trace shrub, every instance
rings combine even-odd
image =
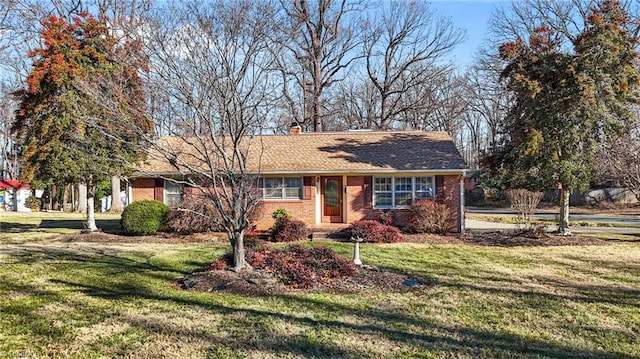
[[[200,196],[193,196],[185,200],[169,211],[164,228],[166,231],[185,233],[200,233],[212,231],[219,231],[223,230],[221,217],[216,209],[211,202],[207,198]]]
[[[346,230],[348,238],[362,238],[364,243],[392,243],[403,242],[404,238],[398,228],[378,222],[374,220],[361,220],[351,224]]]
[[[290,218],[291,218],[291,216],[289,212],[285,208],[279,207],[281,208],[277,208],[272,214],[272,217],[273,219],[278,220],[283,217]]]
[[[265,271],[272,274],[285,284],[302,288],[310,288],[317,284],[332,278],[353,276],[356,272],[356,267],[352,261],[340,256],[328,247],[318,246],[311,249],[298,244],[279,249],[273,249],[268,246],[260,246],[255,249],[247,251],[246,256],[247,261],[253,268]],[[220,270],[232,264],[233,256],[230,251],[202,269],[206,270]]]
[[[272,273],[278,277],[283,283],[297,287],[309,288],[328,279],[342,277],[351,276],[356,273],[356,268],[352,261],[346,259],[338,255],[331,249],[326,247],[320,246],[312,248],[307,248],[299,244],[289,246],[279,250],[265,251],[263,256],[259,262],[255,260],[251,263],[254,268],[261,269]]]
[[[121,216],[121,226],[125,234],[145,234],[158,232],[162,227],[169,211],[169,207],[161,202],[150,200],[145,200],[141,201],[137,201],[130,204],[125,208]]]
[[[415,202],[412,204],[407,224],[409,231],[416,233],[430,233],[445,234],[448,230],[448,226],[450,215],[450,209],[446,204],[438,200],[428,199],[424,199]]]
[[[395,223],[394,222],[395,213],[392,209],[387,211],[381,211],[379,212],[378,221],[383,224],[391,226]]]
[[[38,199],[35,196],[31,195],[33,196],[29,196],[25,201],[25,207],[30,209],[32,211],[38,211],[40,208],[40,203]]]
[[[305,223],[299,220],[292,219],[289,217],[283,216],[276,220],[270,231],[270,237],[273,242],[289,242],[305,240],[311,231],[308,228]]]
[[[519,189],[510,189],[506,191],[507,196],[509,199],[512,208],[518,212],[518,219],[524,221],[530,221],[539,203],[544,196],[544,192],[536,192],[521,188]]]

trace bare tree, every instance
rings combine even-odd
[[[14,144],[13,137],[10,130],[13,121],[16,104],[10,90],[3,85],[0,89],[0,179],[17,179],[19,175],[20,164],[18,150]]]
[[[408,101],[405,95],[416,87],[420,87],[441,77],[447,70],[442,64],[445,54],[463,40],[464,32],[454,27],[450,19],[437,16],[425,3],[415,1],[409,2],[394,1],[389,4],[389,8],[375,17],[370,23],[376,24],[364,38],[364,50],[366,58],[366,75],[378,92],[379,112],[376,117],[376,128],[387,129],[399,114],[421,107],[420,102]]]
[[[165,134],[175,135],[154,141],[149,156],[150,160],[159,159],[172,163],[178,176],[164,176],[165,180],[193,188],[216,208],[233,249],[235,271],[249,267],[244,255],[244,232],[250,225],[249,216],[261,199],[255,189],[258,172],[248,166],[249,159],[259,159],[262,151],[259,141],[254,137],[258,133],[268,112],[272,93],[270,71],[273,67],[273,60],[268,47],[267,36],[273,23],[272,12],[268,5],[247,0],[229,3],[222,0],[203,3],[194,0],[187,3],[176,4],[158,12],[152,46],[151,70],[159,81],[167,99],[171,115],[177,119],[176,126],[162,129]]]
[[[633,193],[640,202],[640,119],[636,119],[636,123],[621,135],[601,144],[595,162],[595,167],[599,178],[602,182],[611,181],[615,181]]]
[[[436,79],[434,84],[427,85],[428,91],[421,91],[416,94],[412,91],[405,95],[405,99],[408,98],[410,103],[415,103],[422,97],[425,105],[413,107],[407,107],[403,113],[404,118],[400,120],[409,129],[414,129],[434,131],[444,131],[450,134],[454,139],[457,137],[461,124],[461,117],[467,110],[467,99],[464,95],[466,88],[466,84],[463,77],[450,73],[444,72]]]
[[[142,41],[145,24],[144,18],[151,9],[152,0],[132,0],[128,1],[116,0],[95,0],[97,5],[99,14],[107,18],[113,35],[122,42],[133,41]],[[123,211],[123,205],[120,197],[122,173],[115,173],[111,175],[111,204],[109,211],[113,213],[119,213]],[[147,86],[147,93],[155,93],[152,86]]]
[[[499,139],[499,133],[501,122],[508,110],[512,95],[506,89],[504,85],[500,80],[500,76],[502,63],[493,56],[480,56],[476,62],[466,73],[467,90],[465,94],[467,101],[467,110],[462,118],[467,138],[466,144],[469,150],[466,159],[469,164],[474,165],[478,164],[480,153],[495,144]]]
[[[376,128],[376,118],[378,111],[377,91],[374,87],[372,83],[361,77],[352,76],[354,77],[341,83],[338,88],[335,94],[335,100],[333,110],[335,113],[334,117],[347,129],[371,129]]]
[[[296,0],[292,1],[280,0],[282,15],[278,22],[279,26],[274,42],[279,44],[286,52],[280,54],[277,63],[282,79],[283,95],[294,121],[319,132],[323,131],[324,117],[324,102],[325,90],[343,79],[349,67],[357,58],[355,50],[359,45],[359,34],[361,30],[358,24],[357,17],[363,8],[359,2],[343,0]]]

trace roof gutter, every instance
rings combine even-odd
[[[444,175],[448,174],[467,176],[467,169],[422,169],[416,170],[388,169],[381,169],[379,170],[316,170],[294,171],[268,171],[248,172],[249,174],[256,175],[328,175],[341,174],[352,175],[375,174],[382,173],[386,174],[401,173],[431,173]],[[132,178],[139,177],[157,177],[183,175],[188,174],[185,172],[181,172],[177,171],[173,172],[144,172],[136,171],[131,176]]]

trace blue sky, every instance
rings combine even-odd
[[[467,30],[467,39],[455,49],[450,55],[451,61],[463,69],[471,64],[475,53],[482,43],[487,34],[488,22],[494,8],[510,5],[510,0],[430,0],[430,6],[439,14],[451,18],[456,26]]]

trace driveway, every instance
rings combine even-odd
[[[617,234],[634,235],[640,237],[640,216],[636,215],[616,214],[609,213],[605,214],[570,214],[570,221],[582,221],[607,224],[609,226],[598,227],[576,226],[570,226],[572,232],[577,234],[586,233],[600,233]],[[514,224],[489,222],[475,219],[466,219],[465,223],[467,231],[487,231],[516,229],[518,226]],[[467,213],[488,216],[517,216],[516,212],[509,209],[501,208],[487,208],[467,207]],[[539,212],[534,214],[534,218],[547,219],[555,219],[558,214],[546,212]],[[556,229],[556,225],[549,225],[546,230],[551,231]]]

